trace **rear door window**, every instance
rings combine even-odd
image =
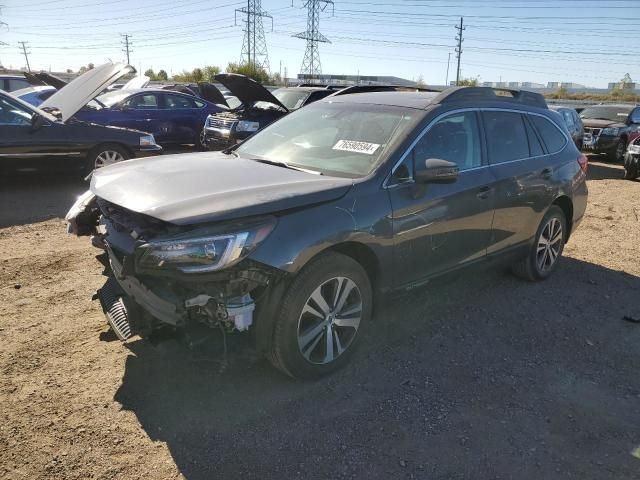
[[[544,155],[544,150],[538,136],[529,122],[525,122],[529,147],[530,156],[533,157]]]
[[[165,109],[187,109],[194,108],[195,106],[194,102],[191,101],[191,99],[178,95],[167,94],[165,97]]]
[[[482,114],[485,130],[489,160],[491,164],[496,164],[523,159],[530,157],[528,139],[522,114],[516,112],[494,111],[483,111]]]
[[[549,153],[556,153],[563,149],[567,142],[565,137],[558,127],[550,120],[544,117],[537,115],[528,115],[537,130],[546,146]]]

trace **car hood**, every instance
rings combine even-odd
[[[214,79],[223,85],[247,107],[258,101],[265,101],[276,105],[288,112],[289,110],[274,96],[264,87],[254,80],[244,75],[229,73],[215,75]]]
[[[211,103],[226,106],[228,107],[225,97],[215,85],[207,82],[198,83],[198,85],[200,90],[201,98]]]
[[[126,74],[135,73],[134,67],[120,63],[109,63],[97,67],[90,70],[78,77],[62,88],[40,105],[40,108],[56,110],[60,112],[62,121],[66,121],[72,117],[84,106],[93,99],[100,94],[100,92]]]
[[[125,90],[140,89],[146,87],[150,81],[150,77],[143,75],[137,76],[133,78],[126,83],[122,86],[121,90]]]
[[[592,119],[586,119],[582,118],[583,126],[592,128],[594,127],[598,128],[613,127],[624,127],[625,123],[608,120]]]
[[[178,225],[185,225],[272,213],[338,199],[348,191],[354,182],[350,179],[322,176],[266,164],[217,152],[171,155],[127,161],[96,170],[91,181],[91,189],[95,195],[127,209]]]

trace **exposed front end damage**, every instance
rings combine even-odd
[[[197,324],[222,329],[226,332],[247,330],[255,323],[254,312],[258,300],[263,297],[269,286],[285,275],[282,271],[243,257],[227,268],[202,272],[188,273],[172,268],[149,268],[144,258],[155,240],[190,234],[196,227],[181,227],[115,205],[88,192],[80,197],[67,216],[69,232],[81,236],[91,236],[93,245],[104,250],[103,261],[107,278],[105,285],[99,290],[98,295],[108,321],[119,339],[125,340],[137,334],[147,336],[154,330],[163,326],[169,326],[181,329]]]

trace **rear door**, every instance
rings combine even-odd
[[[204,102],[193,99],[185,95],[180,95],[167,93],[163,95],[164,100],[161,104],[161,113],[163,117],[163,124],[167,129],[165,141],[178,144],[191,144],[197,142],[200,133],[204,126],[204,120],[202,114],[202,109],[205,105]]]
[[[534,129],[526,113],[501,110],[483,110],[482,115],[490,168],[496,179],[496,208],[488,254],[527,245],[537,228],[540,220],[551,200],[552,190],[550,183],[553,175],[552,162],[539,136]]]
[[[478,114],[474,111],[464,111],[445,115],[434,123],[409,151],[402,164],[397,167],[388,186],[393,212],[394,256],[394,273],[397,285],[419,282],[423,278],[484,257],[490,236],[494,208],[493,177],[483,161],[482,139]],[[457,181],[450,184],[417,184],[413,179],[416,170],[423,167],[425,159],[436,158],[455,162],[460,170]]]

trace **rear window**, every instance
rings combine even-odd
[[[494,164],[503,163],[530,157],[528,139],[522,115],[520,113],[499,111],[484,111],[482,114],[485,127],[488,151],[490,163]]]
[[[566,145],[566,138],[555,124],[547,118],[536,115],[528,115],[539,133],[549,152],[550,153],[555,153],[560,151]]]

